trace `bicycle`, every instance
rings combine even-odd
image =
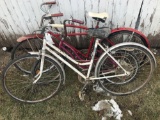
[[[50,33],[52,36],[52,41],[54,41],[54,44],[62,50],[69,54],[71,58],[82,60],[83,62],[83,59],[89,60],[91,57],[91,53],[93,48],[94,42],[95,41],[94,37],[91,37],[90,39],[90,43],[88,49],[87,49],[83,52],[86,54],[84,54],[70,45],[69,45],[67,41],[64,41],[60,38],[64,37],[60,34],[59,33],[61,32],[53,31],[55,32],[50,31]],[[79,32],[71,33],[67,33],[67,28],[70,27],[75,28],[79,28],[85,30],[86,30],[90,29],[85,26],[77,25],[73,24],[74,21],[74,23],[83,24],[83,21],[78,20],[74,19],[70,19],[72,20],[65,20],[63,24],[53,24],[52,25],[53,29],[57,25],[57,27],[64,28],[64,32],[65,36],[64,40],[65,40],[69,37],[75,36],[78,35],[87,35],[87,33],[85,32]],[[100,22],[104,22],[108,16],[106,13],[101,13],[97,14],[93,13],[89,13],[89,14],[93,19],[97,20],[97,22],[95,28],[98,28]],[[35,51],[39,51],[38,50],[42,48],[42,44],[39,44],[41,40],[42,43],[42,41],[41,37],[43,37],[43,35],[39,34],[36,35],[38,36],[35,36],[39,38],[39,40],[35,39],[37,41],[32,40],[32,38],[29,42],[27,41],[29,40],[25,41],[29,43],[29,46],[36,46],[33,48],[38,48]],[[102,43],[106,48],[114,45],[114,43],[108,39],[103,38],[101,41]],[[13,59],[15,58],[15,54],[17,50],[18,51],[19,46],[17,47],[15,47],[12,52],[11,57]],[[22,68],[19,67],[22,67],[17,64],[16,67],[17,67],[22,70],[29,73],[31,71],[28,71]],[[100,55],[101,55],[101,50],[97,50],[100,52],[97,52],[96,57],[97,60]],[[139,62],[142,63],[143,63],[145,56],[141,56]],[[80,66],[83,71],[85,72],[87,68],[85,67],[87,66]],[[81,83],[84,83],[84,80],[80,77],[82,76],[78,76],[79,81],[81,81]],[[29,51],[34,51],[32,48],[28,50],[27,49],[23,49],[26,50],[25,53],[28,53]],[[129,42],[131,38],[125,37],[126,42],[127,42],[129,38]],[[17,40],[24,40],[27,39],[22,37]],[[66,22],[71,22],[71,24],[66,24]],[[44,31],[45,31],[45,27],[41,30]],[[21,43],[17,45],[20,45],[24,43]],[[70,50],[72,50],[72,53],[70,53]],[[100,17],[103,16],[105,17]],[[103,28],[105,28],[104,26]],[[117,35],[116,33],[115,35]],[[109,36],[111,36],[110,34]],[[108,38],[107,36],[106,38]],[[134,38],[133,36],[132,38]],[[148,43],[147,45],[149,45]],[[118,34],[119,36],[119,33]],[[121,36],[121,33],[120,34]],[[62,41],[64,42],[61,42]],[[22,51],[23,53],[23,50]]]
[[[111,31],[110,35],[106,38],[105,37],[106,41],[104,44],[106,43],[106,46],[112,46],[118,43],[122,42],[126,42],[130,41],[140,43],[144,45],[149,48],[150,48],[150,46],[148,40],[141,32],[131,28],[118,28],[111,30]],[[21,37],[17,39],[18,44],[14,47],[11,53],[11,58],[12,60],[18,56],[26,53],[32,51],[38,51],[42,46],[42,41],[39,41],[39,39],[43,40],[43,34],[32,34],[30,35],[26,35]],[[68,27],[84,29],[89,29],[85,26],[78,25],[74,25],[71,23],[72,24],[68,24]],[[87,33],[86,32],[82,33],[75,32],[67,36],[72,37],[85,35],[86,37]],[[105,19],[97,19],[98,21],[95,27],[95,28],[97,27],[98,29],[99,25],[99,21],[104,22],[105,22]],[[94,15],[99,15],[97,16],[101,15],[97,13],[90,13],[90,16],[94,18],[92,19],[95,19]],[[78,20],[74,20],[77,21],[78,21],[79,24],[83,24],[85,22]],[[60,31],[58,30],[57,30],[58,32]],[[51,23],[53,23],[52,21]],[[60,37],[59,39],[61,39]]]
[[[86,81],[82,89],[79,93],[80,98],[82,98],[88,85],[96,86],[100,86],[104,91],[109,93],[113,95],[126,95],[134,93],[142,88],[151,78],[155,68],[156,68],[156,61],[154,56],[150,50],[141,44],[130,42],[123,43],[117,44],[109,48],[103,46],[100,41],[108,35],[103,29],[99,28],[89,29],[88,34],[93,37],[96,38],[94,44],[94,49],[93,47],[91,58],[87,60],[82,58],[82,59],[70,56],[74,53],[76,48],[72,47],[71,51],[67,51],[66,53],[55,45],[56,43],[52,40],[53,32],[49,29],[45,29],[45,36],[43,40],[43,44],[41,52],[32,52],[28,55],[17,58],[10,62],[3,71],[2,78],[3,87],[8,94],[13,98],[17,100],[22,102],[33,103],[45,101],[55,95],[59,90],[61,85],[65,83],[65,72],[62,66],[59,61],[61,61],[78,74]],[[136,55],[140,53],[146,55],[143,65],[139,66]],[[74,65],[87,67],[87,75],[83,74],[81,70],[74,66]],[[99,47],[104,51],[98,59],[96,59],[97,49]],[[14,66],[18,64],[21,65],[27,70],[32,72],[28,73]],[[47,28],[51,26],[57,27],[61,27],[64,25],[54,24],[50,24],[44,28]],[[67,37],[65,33],[61,33],[64,39]],[[54,56],[46,54],[46,50],[47,51]],[[63,38],[60,44],[65,43]],[[81,52],[77,50],[75,51],[81,53]],[[67,21],[65,19],[64,23]]]

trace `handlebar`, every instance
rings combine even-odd
[[[53,2],[45,2],[40,5],[40,9],[47,14],[44,14],[41,18],[40,26],[42,26],[44,18],[45,19],[50,19],[50,23],[53,24],[54,23],[54,19],[53,21],[52,17],[58,17],[63,16],[63,13],[49,14],[51,12],[49,11],[53,4],[56,4],[56,1],[51,1]],[[45,7],[47,7],[48,6],[48,9],[45,9]],[[46,4],[47,6],[45,6]],[[44,7],[43,8],[43,6],[44,6]]]
[[[80,20],[74,19],[67,20],[69,19],[63,21],[64,26],[66,22],[69,21],[81,24],[84,24],[84,22]]]
[[[63,16],[63,13],[57,13],[53,14],[44,14],[41,18],[40,26],[42,26],[44,18],[45,19],[50,19],[52,21],[49,23],[53,24],[54,23],[54,19],[53,21],[52,17],[58,17]]]
[[[80,24],[84,24],[84,21],[79,20],[75,19],[73,19],[70,21],[75,22]]]
[[[44,5],[48,5],[50,7],[54,4],[56,4],[56,1],[52,1],[54,2],[45,2],[40,5],[40,8],[43,12],[48,13],[48,11],[44,10],[43,7]]]
[[[67,36],[67,27],[70,27],[70,25],[66,24],[67,21],[74,22],[81,24],[84,24],[84,22],[80,20],[75,19],[67,20],[69,19],[65,20],[64,19],[63,24],[53,24],[53,23],[48,26],[54,27],[56,28],[59,27],[64,28],[64,38],[68,37]],[[63,15],[63,13],[59,13],[55,14],[51,14],[56,17],[57,16]],[[42,30],[42,35],[44,32],[46,27],[49,27],[47,26],[44,26]],[[86,29],[88,28],[84,28],[82,29]],[[50,17],[51,17],[51,16],[50,15]],[[80,28],[80,27],[79,26],[79,28]]]
[[[67,29],[66,22],[68,21],[75,22],[81,24],[85,23],[84,22],[80,20],[74,19],[70,19],[72,20],[65,20],[63,21],[64,29],[64,39],[66,39],[67,35]]]
[[[54,14],[51,14],[51,17],[58,17],[63,16],[63,13],[58,13]]]

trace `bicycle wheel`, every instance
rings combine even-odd
[[[133,42],[141,44],[147,47],[148,49],[149,47],[148,41],[145,40],[141,35],[134,32],[133,31],[129,31],[123,30],[124,31],[120,31],[113,33],[111,33],[108,37],[107,41],[103,41],[105,42],[104,43],[102,42],[102,45],[104,46],[103,44],[107,44],[105,43],[107,42],[108,45],[109,43],[109,47],[110,47],[117,44],[127,42]],[[145,55],[141,54],[138,53],[139,58],[138,56],[137,60],[138,58],[138,62],[140,65],[143,64],[144,61],[146,57]]]
[[[46,57],[45,56],[44,65],[44,69],[48,71],[43,71],[42,75],[38,81],[34,84],[33,83],[34,79],[35,81],[35,77],[39,72],[37,61],[39,61],[40,57],[36,55],[26,55],[28,56],[23,56],[12,61],[7,65],[3,72],[2,81],[4,89],[11,97],[19,101],[29,103],[35,103],[44,101],[50,98],[56,94],[60,88],[61,85],[63,80],[64,80],[64,74],[62,68],[58,63],[50,58]],[[24,67],[25,67],[26,70],[31,71],[33,71],[29,74],[15,67],[15,63],[16,65],[17,63]]]
[[[112,46],[119,43],[128,42],[133,42],[141,44],[147,47],[148,48],[149,47],[148,42],[149,41],[147,41],[140,35],[134,32],[130,31],[126,31],[122,30],[124,31],[120,31],[113,33],[111,33],[108,37],[108,42],[110,42]]]
[[[120,43],[122,44],[118,44],[108,50],[108,52],[112,57],[110,57],[107,53],[103,54],[97,63],[97,65],[95,69],[95,77],[102,77],[113,76],[109,78],[100,79],[99,81],[98,81],[101,87],[107,92],[114,95],[126,95],[131,94],[139,90],[151,79],[154,69],[156,65],[155,59],[152,53],[145,47],[139,44],[135,43]],[[143,64],[139,66],[137,66],[136,67],[135,56],[138,54],[136,53],[143,54],[147,57],[146,58]],[[115,60],[126,70],[128,75],[122,76],[117,76],[124,73],[123,69],[111,58],[114,57]]]
[[[40,68],[41,60],[37,60],[32,68],[31,72],[32,76],[36,76],[37,74],[38,72],[39,74]],[[54,72],[54,68],[56,71],[56,68],[54,64],[49,64],[51,65],[47,64],[49,65],[45,65],[42,72],[48,74],[46,75],[51,74],[52,70],[51,72],[51,68]],[[56,74],[58,75],[55,75],[53,79],[49,80],[45,80],[46,83],[47,82],[53,82],[53,80],[57,79],[60,75],[61,74]],[[41,80],[40,80],[37,82],[40,83],[45,82]],[[45,62],[45,64],[46,64],[46,63]]]
[[[32,38],[34,39],[28,39],[18,43],[16,45],[13,49],[11,53],[11,58],[12,60],[20,56],[20,55],[24,55],[28,53],[29,52],[36,52],[40,50],[41,50],[43,43],[43,41],[42,40],[37,38]]]
[[[37,38],[38,39],[32,38],[34,39],[28,39],[24,41],[17,43],[17,44],[13,49],[11,53],[11,60],[12,60],[19,57],[19,56],[23,56],[24,55],[29,53],[27,52],[39,52],[37,51],[41,50],[43,44],[42,40]],[[16,67],[21,70],[27,73],[30,73],[30,71],[28,71],[25,69],[21,67],[19,66],[21,65],[15,64]]]

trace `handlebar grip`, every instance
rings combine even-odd
[[[80,20],[72,19],[72,22],[75,22],[80,24],[84,24],[84,22]]]
[[[58,13],[54,14],[51,14],[51,17],[58,17],[63,16],[63,13]]]
[[[54,2],[44,2],[43,5],[47,5],[56,4],[56,1],[52,1]]]

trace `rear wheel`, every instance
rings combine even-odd
[[[30,52],[39,52],[37,51],[41,50],[43,43],[42,39],[34,38],[32,39],[28,39],[18,43],[17,44],[13,49],[11,53],[11,58],[12,60],[18,58],[20,56],[22,56],[29,53]],[[27,73],[29,73],[31,72],[25,69],[17,63],[18,64],[14,64],[15,66],[16,67],[21,70]]]
[[[149,42],[145,40],[141,35],[136,33],[132,31],[129,31],[124,30],[116,32],[110,34],[108,38],[108,43],[109,41],[112,45],[112,46],[119,43],[128,42],[135,42],[143,45],[147,47],[148,48],[149,47],[148,43]]]
[[[136,75],[138,71],[138,64],[137,60],[134,55],[133,55],[127,51],[121,50],[117,51],[116,52],[111,54],[119,63],[125,70],[129,71],[129,75],[125,76],[121,76],[115,77],[118,79],[113,78],[111,79],[107,79],[107,81],[113,84],[121,85],[122,84],[126,84],[132,81]],[[102,60],[104,61],[101,61],[103,65],[101,67],[101,76],[104,77],[107,75],[107,76],[112,75],[116,75],[123,74],[124,71],[123,70],[113,59],[108,56],[105,57],[107,58]],[[104,74],[105,72],[106,74],[106,75]]]
[[[107,40],[103,40],[102,43],[103,46],[108,46],[110,47],[117,44],[127,42],[133,42],[141,44],[147,47],[148,49],[149,47],[148,41],[147,41],[139,34],[132,31],[123,30],[121,31],[120,31],[112,33],[109,35]],[[144,61],[146,57],[145,55],[138,53],[136,54],[140,57],[137,57],[138,61],[139,64],[143,64]]]
[[[109,50],[109,54],[116,59],[117,62],[127,71],[127,75],[119,76],[124,73],[123,69],[107,54],[105,54],[97,64],[97,66],[95,70],[95,77],[104,77],[113,76],[109,78],[104,78],[99,80],[99,83],[100,85],[105,91],[110,93],[114,95],[126,95],[131,94],[139,90],[151,79],[155,66],[155,60],[152,54],[144,47],[143,47],[136,45],[132,45],[132,42],[131,44],[124,45],[126,44],[120,45],[115,45],[119,47],[113,47],[115,48]],[[141,65],[136,66],[135,57],[133,56],[136,56],[137,57],[135,53],[145,54],[146,58],[143,64]]]
[[[23,102],[32,103],[41,102],[46,100],[50,98],[55,95],[58,91],[64,79],[64,75],[62,71],[62,68],[53,60],[47,57],[45,57],[44,65],[44,69],[48,71],[43,71],[42,75],[38,81],[34,84],[33,83],[34,79],[35,81],[35,77],[39,72],[39,63],[40,57],[36,55],[28,55],[16,59],[9,63],[6,67],[3,72],[3,76],[2,83],[3,81],[3,86],[6,92],[13,98],[19,101]],[[14,66],[17,64],[17,63],[22,66],[27,70],[33,72],[27,73],[21,70]]]
[[[24,55],[28,53],[29,52],[36,52],[40,50],[41,50],[43,43],[42,39],[36,38],[32,38],[34,39],[28,39],[18,43],[16,45],[13,49],[11,53],[11,58],[12,60],[22,55]]]

